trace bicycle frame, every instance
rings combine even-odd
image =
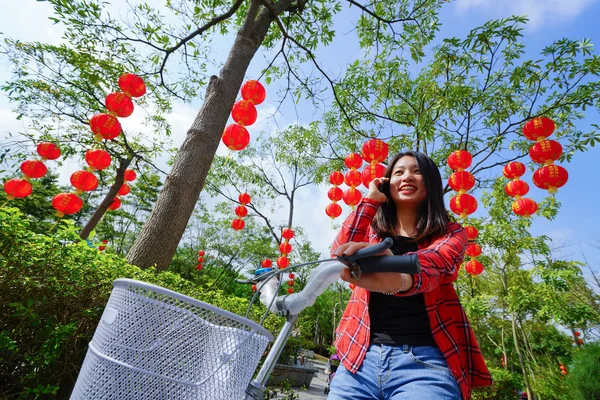
[[[272,279],[264,282],[258,291],[264,291],[261,295],[261,301],[270,311],[285,316],[286,320],[255,379],[248,385],[245,400],[263,400],[266,384],[278,360],[298,318],[300,312],[314,303],[317,297],[325,291],[330,285],[338,280],[340,272],[347,266],[338,262],[334,261],[325,263],[311,271],[307,284],[302,292],[276,297],[280,284]]]

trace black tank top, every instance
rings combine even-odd
[[[371,344],[426,346],[436,346],[431,331],[423,294],[402,297],[375,292],[371,292],[369,302],[369,312],[371,324]],[[408,252],[416,251],[418,247],[416,242],[409,238],[401,236],[396,236],[391,250],[396,255],[402,255]]]

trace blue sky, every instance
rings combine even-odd
[[[442,27],[439,37],[457,36],[462,38],[470,30],[490,19],[506,17],[513,14],[528,14],[531,22],[524,33],[523,41],[526,46],[526,58],[536,58],[542,48],[557,39],[565,37],[576,39],[591,38],[597,49],[600,44],[600,30],[597,25],[600,18],[600,0],[456,0],[445,5],[441,14]],[[596,240],[600,246],[600,218],[596,209],[600,179],[594,174],[600,154],[596,147],[585,153],[577,154],[572,163],[565,165],[570,175],[570,181],[557,193],[557,198],[563,205],[558,217],[551,222],[538,218],[534,221],[533,234],[547,234],[558,243],[573,243],[570,247],[561,250],[563,257],[581,259],[579,241],[590,262],[600,270],[600,252],[587,245]],[[31,0],[23,0],[22,4],[5,7],[0,17],[0,31],[6,36],[23,40],[60,41],[60,28],[46,19],[52,10],[48,4]],[[335,233],[324,213],[325,205],[329,202],[326,196],[327,186],[305,190],[299,193],[298,220],[307,221],[303,225],[316,248],[325,253]],[[260,121],[250,129],[252,135],[262,130],[268,131],[294,123],[307,124],[319,118],[322,112],[303,102],[295,106],[288,100],[274,118],[266,118],[274,113],[277,106],[275,94],[278,86],[267,87],[267,101],[258,107]],[[351,29],[352,19],[337,25],[337,35],[335,44],[316,53],[329,72],[341,74],[345,61],[361,53],[350,37],[343,34]],[[180,144],[201,102],[194,101],[190,104],[177,104],[170,118],[174,133],[174,147]],[[0,97],[0,139],[9,131],[24,130],[23,122],[16,121],[5,98]],[[260,54],[252,61],[247,78],[254,78],[265,65],[268,54]],[[217,57],[226,57],[225,52],[218,54],[219,49],[228,50],[232,37],[225,37],[216,42]],[[61,167],[61,175],[69,176],[72,171],[79,168],[79,162],[73,161]],[[600,123],[597,110],[591,110],[583,124]],[[139,123],[135,115],[124,121],[125,129]],[[0,82],[9,78],[5,63],[0,68]],[[534,199],[541,200],[542,192],[533,187]],[[114,1],[117,7],[125,2]],[[219,149],[220,154],[225,154],[225,149]]]

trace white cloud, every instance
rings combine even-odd
[[[573,18],[582,13],[585,7],[599,0],[504,0],[500,1],[490,0],[456,0],[456,7],[459,12],[465,12],[471,9],[482,9],[495,15],[505,17],[511,15],[527,15],[530,20],[528,27],[532,30],[540,27],[546,23],[556,24]]]

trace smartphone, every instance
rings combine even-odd
[[[390,195],[390,187],[389,180],[388,180],[379,185],[379,191],[385,195],[387,197],[391,196]]]

